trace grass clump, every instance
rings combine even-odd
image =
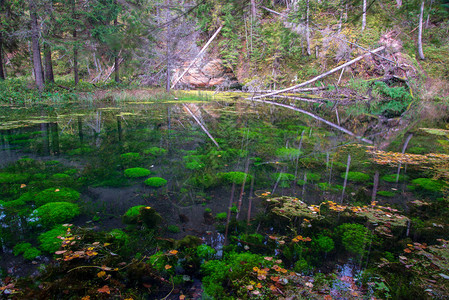
[[[69,221],[80,214],[79,208],[77,204],[66,202],[52,202],[43,205],[34,210],[30,217],[30,222],[40,224],[46,227],[50,227],[57,224],[61,224]]]
[[[151,173],[149,169],[137,167],[135,168],[129,168],[124,171],[124,173],[125,177],[130,178],[136,178],[149,176]]]
[[[80,199],[80,193],[73,189],[69,188],[49,188],[36,194],[35,199],[34,198],[35,203],[38,207],[48,203],[55,202],[74,202]]]
[[[371,177],[367,174],[360,172],[348,172],[348,179],[349,181],[358,182],[365,182],[369,180],[370,178]],[[342,173],[341,174],[341,178],[345,179],[346,173],[344,172]]]
[[[146,179],[144,183],[148,186],[155,188],[158,188],[166,185],[168,181],[160,177],[151,177],[151,178]]]

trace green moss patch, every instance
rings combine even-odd
[[[221,173],[220,175],[222,179],[228,182],[238,184],[243,184],[244,182],[248,182],[251,180],[252,176],[243,172],[228,172],[226,173]]]
[[[80,199],[80,193],[73,189],[69,188],[50,188],[40,192],[36,194],[34,201],[38,207],[51,202],[74,202]]]
[[[38,239],[40,243],[40,248],[44,251],[49,253],[53,253],[60,249],[62,242],[62,241],[59,237],[63,236],[66,232],[66,228],[62,226],[57,226],[50,230],[39,235]]]
[[[146,179],[144,183],[148,186],[155,188],[158,188],[166,185],[168,181],[160,177],[151,177],[151,178]]]
[[[397,174],[389,174],[381,177],[381,179],[387,182],[394,183],[396,182],[397,178]],[[402,182],[408,179],[408,176],[403,174],[401,174],[399,175],[399,179],[398,181]]]
[[[27,174],[22,174],[4,173],[0,173],[0,184],[3,183],[22,183],[27,181],[29,177],[29,175]]]
[[[365,182],[370,180],[370,176],[367,174],[360,172],[348,172],[348,179],[349,181],[358,182]],[[344,172],[342,173],[341,174],[341,178],[345,179],[346,173]]]
[[[434,180],[427,178],[419,178],[412,180],[412,183],[422,189],[433,192],[441,192],[444,186],[444,183]]]
[[[31,223],[41,224],[46,227],[50,227],[57,224],[61,224],[69,221],[81,213],[77,204],[66,202],[52,202],[41,206],[34,210],[30,217]]]
[[[129,168],[124,171],[124,173],[125,177],[130,178],[136,178],[149,176],[151,173],[149,169],[137,167],[135,168]]]
[[[155,157],[161,156],[167,153],[167,150],[162,148],[156,147],[152,147],[148,149],[146,149],[142,152],[147,155],[148,155],[157,156]]]

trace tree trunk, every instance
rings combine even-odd
[[[45,81],[47,82],[54,83],[54,77],[52,64],[51,49],[51,48],[49,44],[45,42],[44,45],[44,50],[43,48],[44,55],[45,75]]]
[[[79,81],[78,62],[78,57],[77,38],[77,32],[75,27],[73,30],[73,38],[74,42],[73,49],[73,61],[74,67],[73,65],[74,79],[75,85],[77,85]],[[76,15],[75,13],[76,5],[76,0],[72,0],[72,13],[73,19],[77,20],[76,19]]]
[[[257,14],[256,8],[256,4],[255,0],[251,0],[251,13],[253,17],[253,20],[257,19],[256,18],[256,12]]]
[[[44,83],[42,63],[41,58],[39,42],[39,29],[37,19],[36,10],[36,6],[34,0],[30,0],[29,3],[31,23],[31,35],[32,43],[33,61],[35,80],[37,86],[40,92],[44,87]]]
[[[306,3],[306,35],[307,51],[307,55],[309,56],[311,55],[310,40],[309,20],[309,0],[307,0]]]
[[[120,83],[119,68],[119,52],[120,51],[116,50],[115,57],[115,81],[116,83]],[[118,23],[118,17],[116,16],[114,20],[114,27],[117,27]],[[114,0],[114,6],[117,6],[117,0]]]
[[[422,60],[426,59],[425,58],[423,51],[422,39],[423,23],[424,5],[424,1],[422,1],[421,6],[419,19],[419,23],[418,40],[418,50],[419,58]]]
[[[363,6],[362,23],[362,32],[363,32],[366,26],[366,14],[367,4],[367,0],[363,0]]]
[[[3,41],[2,34],[0,31],[0,80],[4,80],[5,78],[5,76],[3,64]]]

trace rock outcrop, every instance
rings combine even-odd
[[[223,66],[221,59],[213,59],[202,64],[198,62],[193,66],[189,70],[177,84],[178,87],[197,88],[207,88],[216,87],[225,89],[228,88],[238,88],[239,84],[232,71]],[[178,78],[190,64],[190,61],[186,61],[181,68],[175,69],[172,78],[172,82]]]

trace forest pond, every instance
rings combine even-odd
[[[0,221],[1,267],[11,275],[18,276],[30,275],[37,270],[28,267],[13,251],[15,245],[25,241],[35,245],[39,254],[46,254],[39,236],[66,222],[100,232],[122,233],[136,230],[130,209],[150,208],[162,217],[156,229],[160,238],[179,240],[189,235],[201,238],[205,244],[220,252],[230,238],[237,247],[257,248],[257,234],[263,237],[262,245],[293,233],[307,233],[307,222],[320,222],[326,213],[345,211],[363,214],[375,231],[387,238],[398,233],[404,237],[412,234],[423,243],[427,238],[410,224],[414,219],[404,216],[416,206],[442,198],[445,184],[440,178],[447,178],[447,164],[449,152],[449,131],[441,128],[445,124],[423,126],[416,122],[381,150],[299,112],[267,104],[235,99],[201,100],[185,102],[175,100],[148,102],[86,102],[46,105],[0,107]],[[67,202],[74,206],[55,217],[43,214],[39,208],[50,203]],[[126,245],[143,255],[147,249]],[[249,227],[254,240],[244,239]],[[44,262],[43,256],[35,255],[36,264]],[[342,214],[339,222],[348,221],[351,216]],[[374,144],[386,143],[373,135]],[[357,124],[343,124],[357,131]],[[331,267],[322,263],[319,268],[325,270]],[[436,231],[442,225],[433,221]],[[349,258],[337,256],[341,263]],[[290,266],[296,265],[294,259],[290,257]],[[282,254],[289,260],[286,249]]]

